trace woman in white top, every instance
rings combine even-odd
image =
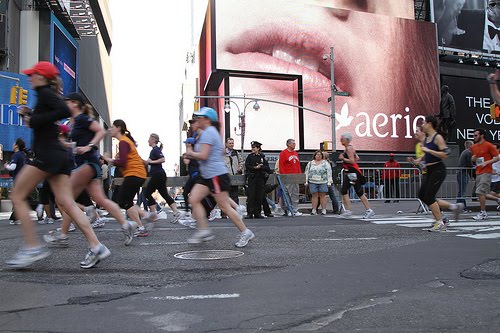
[[[308,163],[305,170],[306,180],[306,187],[307,185],[312,196],[312,208],[311,215],[316,215],[317,213],[316,207],[318,207],[318,199],[322,209],[321,215],[326,215],[326,195],[332,183],[332,172],[330,164],[325,160],[323,159],[323,155],[321,151],[316,151],[314,154],[313,160]]]

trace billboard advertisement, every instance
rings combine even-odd
[[[496,54],[500,53],[500,38],[498,34],[500,31],[500,4],[495,0],[435,0],[433,3],[433,16],[438,28],[438,42],[440,46],[458,49],[482,52]]]
[[[63,82],[63,94],[66,95],[72,92],[78,92],[78,45],[76,42],[53,14],[51,14],[51,62],[59,69],[61,78]]]
[[[486,140],[497,143],[500,143],[500,121],[492,119],[490,112],[490,105],[494,103],[493,99],[490,96],[489,86],[487,81],[483,79],[478,79],[448,76],[442,76],[442,84],[449,86],[450,92],[454,98],[456,107],[456,127],[454,130],[453,136],[463,149],[464,140],[473,140],[473,133],[475,128],[484,128],[486,131]]]
[[[406,1],[384,1],[372,6],[362,6],[360,2],[352,2],[348,10],[315,5],[313,1],[277,1],[241,0],[236,7],[231,0],[216,0],[215,5],[215,50],[217,71],[301,75],[303,82],[303,106],[318,112],[304,111],[303,125],[297,126],[297,108],[262,101],[259,112],[246,111],[246,143],[255,140],[263,142],[266,150],[283,149],[287,138],[299,138],[298,130],[304,133],[304,149],[318,149],[320,142],[332,140],[332,126],[329,98],[331,94],[330,77],[331,64],[329,59],[330,47],[334,47],[334,80],[336,88],[350,96],[336,96],[335,103],[336,148],[342,149],[339,140],[341,132],[352,132],[357,150],[396,151],[412,151],[414,147],[413,133],[415,126],[425,115],[439,113],[438,61],[435,24],[403,18],[414,17]],[[230,78],[229,95],[262,98],[297,105],[297,83],[280,80],[254,78]],[[378,15],[377,6],[384,6],[384,15]],[[236,124],[238,115],[231,114],[231,124]],[[235,137],[236,147],[239,140]]]
[[[23,105],[28,106],[32,108],[36,102],[35,92],[31,90],[31,86],[26,75],[0,71],[0,143],[3,147],[3,151],[12,151],[13,144],[18,137],[22,137],[26,142],[28,147],[31,147],[32,133],[31,129],[25,126],[23,121],[17,112],[18,108]]]

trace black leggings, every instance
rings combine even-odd
[[[173,198],[169,194],[167,190],[166,183],[167,180],[165,172],[160,172],[151,175],[147,186],[146,187],[145,194],[148,206],[156,205],[156,202],[152,196],[152,195],[156,189],[160,194],[166,201],[169,206],[175,202]]]
[[[444,163],[440,162],[438,163],[427,167],[427,172],[423,175],[422,184],[419,191],[418,195],[419,199],[423,202],[428,206],[436,202],[436,195],[439,190],[441,185],[444,181],[446,177],[446,167]]]
[[[127,210],[133,206],[134,204],[133,200],[136,195],[141,187],[145,180],[145,179],[133,176],[125,177],[121,186],[120,187],[118,197],[118,203],[121,208]]]

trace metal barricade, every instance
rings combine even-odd
[[[362,174],[367,180],[363,187],[368,200],[401,201],[417,201],[419,205],[417,212],[429,213],[428,207],[418,198],[418,192],[421,186],[423,174],[421,170],[415,167],[407,168],[387,168],[365,167],[360,169]],[[474,188],[473,172],[473,168],[447,167],[447,175],[436,196],[438,198],[453,201],[464,202],[475,198]],[[346,170],[342,169],[339,175],[341,188]],[[349,198],[353,199],[357,196],[352,192]]]

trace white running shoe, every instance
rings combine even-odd
[[[365,216],[364,214],[363,219],[368,219],[373,217],[374,215],[375,217],[375,213],[372,209],[368,209],[367,211],[366,209]]]
[[[486,220],[488,217],[487,213],[484,211],[480,211],[477,215],[472,218],[475,220]]]
[[[95,222],[95,221],[98,217],[97,215],[96,208],[93,206],[86,206],[88,207],[84,207],[84,211],[88,218],[91,224]]]
[[[136,222],[132,221],[127,221],[127,225],[126,228],[122,228],[125,238],[124,240],[124,244],[127,246],[131,243],[134,237],[134,233],[138,225]]]
[[[176,210],[178,211],[174,213],[173,216],[172,220],[170,222],[174,224],[178,222],[179,222],[179,220],[183,218],[185,214],[185,212],[178,210]]]
[[[194,231],[196,232],[186,241],[190,244],[199,244],[201,243],[210,241],[214,239],[214,236],[210,229],[201,229],[201,230]]]
[[[45,247],[37,247],[39,248],[26,249],[22,248],[15,254],[13,258],[5,262],[9,268],[17,269],[18,268],[23,268],[29,266],[34,263],[49,256],[51,252]]]
[[[81,263],[80,261],[80,267],[84,269],[88,269],[94,267],[102,260],[108,257],[111,253],[109,249],[105,246],[101,244],[97,253],[95,253],[91,250],[90,249],[85,258]]]
[[[256,237],[255,236],[253,232],[249,229],[244,230],[246,231],[241,232],[240,239],[235,244],[236,247],[241,248],[246,246],[250,240],[251,240]]]
[[[294,213],[294,216],[301,216],[304,214],[298,211]]]
[[[350,210],[344,210],[340,215],[340,216],[345,217],[351,217],[352,215],[352,211]]]
[[[37,217],[40,221],[43,217],[43,213],[44,213],[43,209],[43,205],[42,204],[38,204],[36,208],[36,211]]]
[[[93,229],[99,228],[103,228],[105,225],[105,221],[107,221],[103,218],[99,218],[101,217],[98,218],[91,224]]]

